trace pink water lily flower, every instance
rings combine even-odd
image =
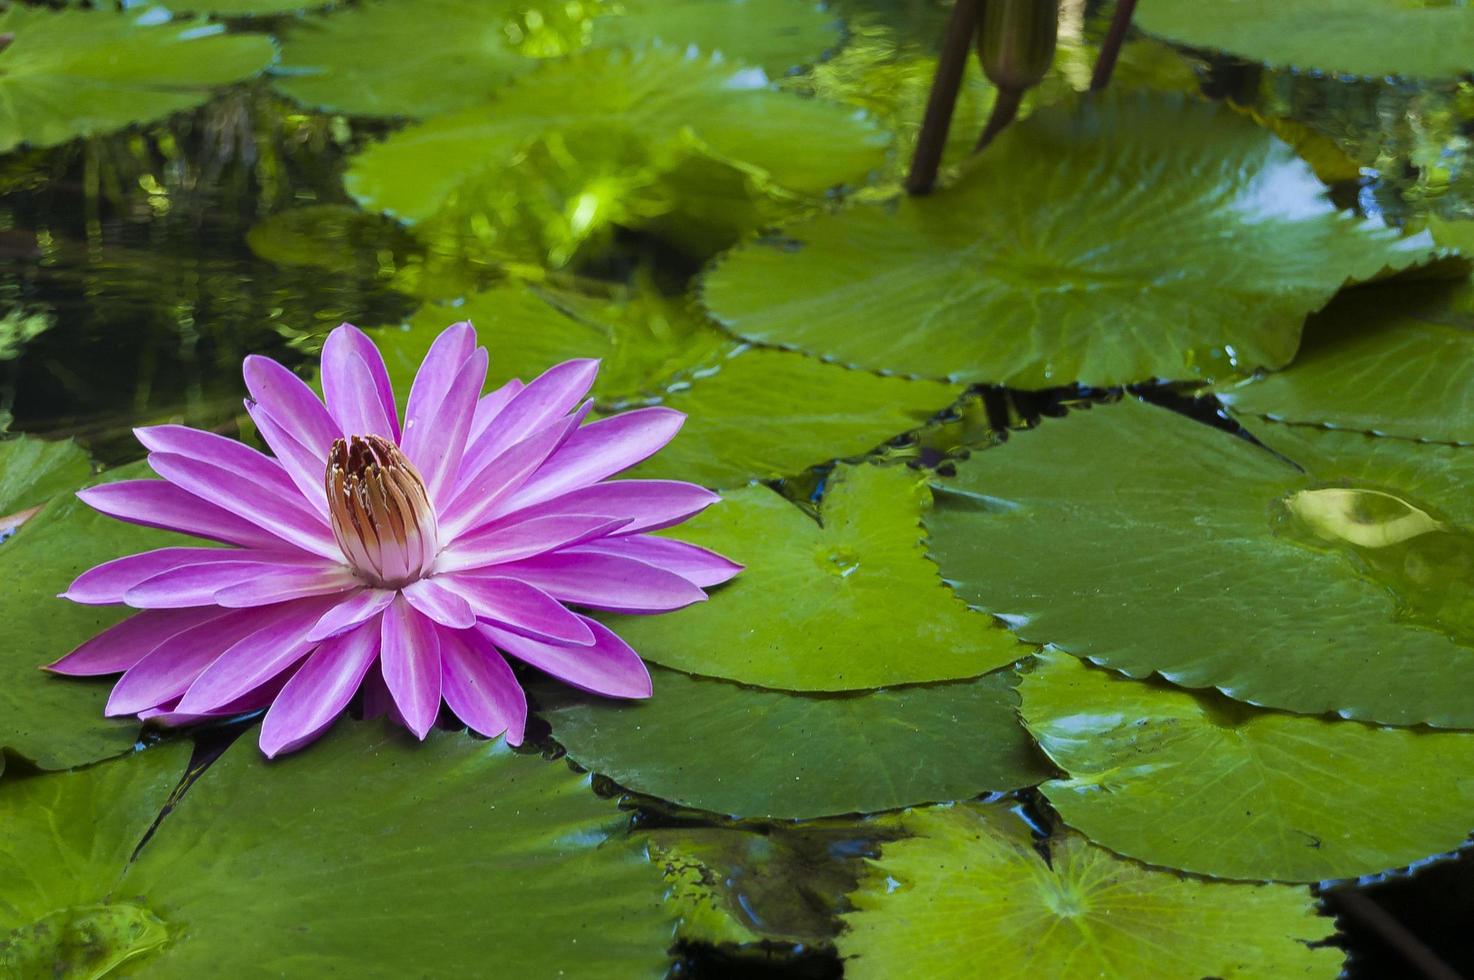
[[[274,457],[215,434],[170,424],[136,431],[160,479],[112,483],[80,491],[87,504],[117,519],[209,538],[228,547],[168,547],[107,562],[80,575],[63,596],[81,604],[125,604],[142,610],[48,667],[69,676],[122,673],[106,711],[176,725],[267,708],[259,744],[268,757],[295,750],[322,734],[362,686],[368,713],[390,712],[421,739],[436,721],[442,700],[467,727],[518,744],[524,735],[527,701],[505,657],[515,658],[584,691],[615,698],[649,697],[651,680],[639,656],[606,626],[568,606],[646,615],[705,600],[704,588],[728,580],[741,567],[708,550],[647,532],[677,524],[719,499],[702,487],[675,481],[608,478],[663,448],[683,423],[683,414],[663,407],[641,408],[585,424],[597,360],[560,363],[527,385],[515,380],[482,397],[489,358],[469,323],[458,323],[436,338],[413,383],[402,424],[381,354],[366,335],[347,323],[330,333],[322,353],[323,400],[284,366],[258,355],[246,358],[247,410]]]

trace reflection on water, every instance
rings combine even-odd
[[[1320,550],[1335,550],[1345,555],[1364,576],[1386,587],[1395,596],[1404,619],[1439,630],[1462,642],[1474,642],[1474,534],[1434,515],[1429,510],[1393,493],[1373,488],[1337,486],[1297,491],[1284,499],[1274,513],[1275,529],[1292,540]]]

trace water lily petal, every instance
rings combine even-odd
[[[328,513],[324,476],[326,467],[327,452],[319,453],[306,447],[285,430],[278,421],[259,405],[248,400],[245,404],[246,411],[302,496],[315,511],[324,516]]]
[[[323,640],[340,634],[378,616],[392,601],[397,593],[392,590],[372,588],[365,588],[350,596],[344,596],[330,609],[321,618],[308,634],[308,640]]]
[[[233,644],[210,663],[189,685],[178,705],[178,710],[187,713],[202,713],[215,711],[268,682],[301,660],[317,645],[317,641],[308,640],[306,636],[334,600],[314,598],[251,610],[243,610],[243,614],[265,624],[261,628]]]
[[[353,325],[344,323],[330,333],[322,350],[321,378],[327,407],[342,435],[378,435],[397,443],[401,437],[391,382],[381,354],[367,335]]]
[[[381,619],[381,666],[383,678],[406,725],[418,738],[423,739],[435,722],[441,698],[441,670],[438,632],[431,620],[421,615],[402,597],[397,597],[386,610]]]
[[[476,616],[466,599],[440,584],[437,579],[427,578],[410,583],[401,590],[406,600],[418,611],[435,622],[452,629],[468,629],[476,623]]]
[[[422,416],[407,416],[404,452],[421,473],[432,501],[438,508],[444,506],[452,496],[474,413],[477,398],[485,382],[488,354],[484,348],[478,348],[471,356],[463,361],[440,402]]]
[[[126,591],[151,577],[184,565],[217,562],[237,562],[248,556],[265,554],[241,549],[191,547],[168,547],[111,560],[82,573],[61,596],[77,603],[96,605],[123,603]]]
[[[259,739],[260,748],[269,757],[292,751],[315,739],[332,724],[346,707],[379,654],[380,632],[378,623],[366,623],[319,646],[291,677],[274,700],[263,721]]]
[[[527,583],[513,578],[456,573],[436,577],[444,586],[460,595],[467,601],[478,618],[492,621],[505,629],[548,641],[574,645],[587,645],[594,642],[594,636],[584,621],[547,593]]]
[[[629,479],[604,482],[578,488],[545,501],[506,513],[484,527],[499,527],[552,515],[580,515],[591,514],[630,519],[630,523],[618,533],[631,534],[673,526],[700,512],[721,499],[717,494],[697,485],[678,481]]]
[[[442,664],[442,693],[447,704],[461,722],[490,739],[504,733],[508,744],[520,745],[523,741],[528,710],[525,696],[512,670],[493,645],[478,634],[443,631],[439,635]],[[474,638],[474,645],[466,640]]]
[[[554,453],[567,442],[592,407],[590,402],[570,416],[536,431],[489,460],[476,472],[462,479],[452,500],[440,513],[440,525],[446,538],[452,538],[485,522],[488,515],[495,513],[500,503],[524,486]]]
[[[463,473],[476,473],[489,461],[504,452],[528,433],[544,428],[572,410],[588,393],[597,375],[599,362],[591,359],[577,359],[563,362],[549,369],[518,392],[497,416],[495,425],[488,426],[478,439],[467,448],[463,465]]]
[[[50,671],[71,676],[92,676],[118,673],[128,670],[165,641],[187,630],[229,615],[227,611],[215,607],[143,611],[113,626],[75,648],[72,652],[44,668]]]
[[[579,689],[608,697],[637,699],[650,697],[652,690],[650,676],[644,663],[632,648],[607,627],[593,619],[581,617],[595,636],[594,645],[573,647],[542,642],[484,624],[476,628],[501,650]]]
[[[250,548],[279,549],[284,546],[280,539],[255,525],[164,480],[142,479],[103,484],[78,491],[78,497],[95,510],[120,520],[139,525],[164,529]]]
[[[250,483],[257,493],[269,493],[279,497],[287,504],[308,514],[312,512],[280,462],[238,441],[213,433],[178,425],[162,425],[134,428],[135,435],[149,452],[183,456],[233,472],[239,479]]]
[[[221,590],[237,587],[275,574],[288,576],[306,574],[319,576],[335,567],[346,572],[343,566],[332,566],[319,560],[310,565],[264,560],[250,560],[251,552],[241,552],[239,561],[215,561],[182,565],[150,577],[129,588],[124,594],[123,601],[130,606],[143,609],[160,609],[212,605],[262,605],[266,602],[229,604],[218,602],[216,596]]]
[[[512,379],[494,391],[483,396],[478,400],[468,438],[468,446],[473,445],[485,433],[515,396],[523,390],[525,386],[519,379]]]
[[[572,556],[558,553],[497,566],[497,574],[513,577],[541,589],[560,601],[615,612],[638,614],[668,611],[706,600],[706,592],[681,576],[634,559],[608,554],[589,553]]]
[[[581,544],[562,553],[570,555],[598,553],[634,559],[679,575],[698,587],[711,587],[730,580],[742,570],[743,566],[707,549],[681,541],[652,535],[626,535],[599,539]]]
[[[437,415],[475,349],[475,333],[467,322],[453,324],[436,337],[415,376],[407,402],[401,447],[407,457],[417,466],[429,486],[430,481],[428,450],[432,443],[445,437],[437,431]],[[482,385],[478,383],[472,393],[473,405]],[[465,450],[463,441],[457,452]]]
[[[531,557],[603,537],[621,529],[628,521],[588,515],[561,515],[536,519],[509,526],[474,532],[458,539],[441,551],[436,563],[437,572],[470,570]]]
[[[295,566],[278,566],[233,585],[220,588],[213,597],[220,606],[231,608],[254,607],[301,598],[341,594],[359,587],[362,583],[348,566],[334,563]]]
[[[333,441],[341,435],[339,427],[323,403],[307,384],[290,370],[272,359],[257,354],[244,358],[243,371],[246,386],[258,410],[271,417],[283,433],[303,447],[325,459]],[[278,456],[282,455],[268,437],[267,442]]]

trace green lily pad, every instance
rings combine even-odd
[[[42,147],[157,119],[206,101],[213,87],[241,80],[260,72],[274,59],[275,47],[269,37],[253,34],[225,34],[222,26],[192,21],[158,22],[154,11],[117,13],[99,11],[57,10],[14,3],[0,13],[0,32],[15,38],[0,54],[0,95],[0,153],[24,143]]]
[[[23,436],[0,441],[0,530],[4,529],[6,516],[38,506],[56,494],[76,488],[86,480],[91,472],[91,465],[85,452],[73,440],[47,441]]]
[[[179,544],[201,545],[197,539],[123,523],[92,510],[70,493],[57,496],[0,547],[0,576],[7,584],[0,592],[0,683],[0,745],[24,756],[46,769],[67,768],[119,754],[134,744],[139,729],[136,720],[104,718],[107,684],[94,680],[57,677],[37,669],[122,619],[129,610],[119,607],[78,605],[56,597],[83,571],[102,562],[133,553]],[[110,471],[105,480],[142,476],[141,466]]]
[[[856,110],[777,92],[761,76],[715,61],[658,47],[640,52],[593,50],[543,65],[493,101],[403,129],[356,156],[345,178],[348,189],[365,208],[385,211],[409,223],[423,221],[449,205],[474,204],[492,184],[503,182],[519,151],[532,141],[585,130],[598,137],[588,143],[616,170],[601,174],[592,163],[580,169],[588,185],[568,194],[576,223],[618,203],[619,194],[647,180],[641,167],[658,174],[697,150],[730,162],[789,190],[811,195],[862,177],[882,161],[889,137]]]
[[[1322,443],[1338,468],[1312,458],[1310,474],[1252,443],[1174,413],[1130,400],[1044,423],[958,465],[957,479],[944,482],[928,522],[932,557],[968,604],[1003,617],[1028,642],[1047,643],[1137,678],[1156,672],[1182,687],[1216,687],[1238,700],[1310,714],[1329,713],[1388,724],[1474,727],[1474,693],[1461,680],[1474,670],[1474,600],[1456,585],[1474,568],[1473,539],[1451,515],[1446,500],[1418,496],[1438,484],[1398,485],[1408,474],[1431,467],[1387,462],[1437,448],[1399,440]],[[1474,481],[1474,452],[1443,448],[1441,462],[1460,468],[1443,485]],[[1375,456],[1360,457],[1367,443],[1378,443]]]
[[[745,488],[725,494],[723,502],[680,526],[679,538],[742,560],[747,571],[713,592],[710,601],[657,617],[633,616],[608,617],[610,624],[648,660],[677,669],[763,687],[797,691],[862,690],[909,683],[975,677],[1014,662],[1027,651],[987,618],[970,612],[942,586],[935,567],[926,560],[920,518],[931,499],[919,475],[905,468],[862,465],[839,468],[831,475],[818,521],[766,486]]]
[[[639,477],[682,479],[713,487],[734,487],[754,480],[796,475],[832,459],[861,457],[892,437],[918,428],[957,399],[960,390],[934,382],[885,377],[844,368],[788,352],[749,348],[667,394],[662,403],[688,414],[681,432],[671,444],[630,473]]]
[[[684,941],[733,946],[776,942],[828,947],[839,930],[837,911],[864,871],[863,857],[877,854],[880,842],[899,835],[895,817],[882,817],[861,821],[812,821],[799,825],[745,822],[719,826],[682,826],[656,829],[649,833],[652,858],[663,870],[669,889],[667,901],[681,917],[679,932]]]
[[[250,735],[241,739],[193,785],[128,869],[117,892],[141,897],[168,926],[173,940],[139,972],[154,978],[242,975],[471,976],[484,973],[491,957],[507,976],[663,976],[674,923],[661,902],[661,872],[647,860],[644,842],[625,836],[626,817],[565,765],[466,736],[436,731],[423,744],[386,725],[345,722],[306,751],[274,763],[264,760]]]
[[[1474,285],[1463,283],[1390,284],[1350,291],[1308,321],[1303,348],[1290,368],[1218,392],[1220,399],[1237,410],[1289,422],[1316,424],[1421,440],[1474,443]]]
[[[181,779],[193,746],[184,741],[157,746],[129,757],[71,772],[7,779],[0,793],[0,892],[0,972],[8,977],[77,979],[102,977],[128,960],[145,954],[165,942],[169,928],[136,896],[113,895],[124,868]]]
[[[731,62],[761,67],[779,75],[788,69],[816,61],[839,42],[839,19],[812,0],[619,0],[620,13],[596,19],[593,26],[593,44],[602,46],[621,45],[636,47],[656,41],[679,49],[692,46],[703,52],[718,53]]]
[[[579,765],[608,776],[624,787],[693,808],[746,817],[801,819],[849,813],[866,813],[1034,785],[1048,775],[1016,717],[1015,675],[1003,670],[972,681],[891,689],[845,696],[800,696],[656,669],[654,698],[634,703],[555,692],[540,699],[555,736]]]
[[[1305,316],[1328,301],[1343,283],[1413,263],[1431,252],[1430,236],[1399,239],[1391,229],[1335,210],[1308,165],[1280,140],[1227,109],[1173,95],[1130,93],[1041,110],[1000,137],[953,185],[932,195],[844,211],[788,228],[779,238],[735,250],[705,277],[704,301],[719,321],[743,337],[876,370],[1028,388],[1078,383],[1108,386],[1151,379],[1209,378],[1286,365],[1294,355]]]
[[[1337,977],[1345,953],[1319,944],[1335,933],[1332,921],[1317,915],[1315,900],[1305,888],[1196,880],[1122,859],[1068,831],[1050,838],[1046,860],[1025,824],[1000,805],[935,808],[909,814],[904,822],[916,837],[886,844],[862,887],[851,897],[858,911],[844,917],[848,928],[837,940],[848,978],[922,976],[944,980],[990,975],[1013,977],[1152,977],[1161,980],[1310,976]]]
[[[1452,78],[1474,69],[1474,10],[1457,3],[1423,2],[1388,3],[1384,0],[1298,0],[1288,3],[1271,0],[1242,0],[1206,5],[1190,0],[1143,0],[1135,13],[1135,24],[1144,30],[1192,47],[1219,50],[1275,66],[1372,77]]]
[[[648,290],[625,291],[603,298],[563,289],[506,283],[453,303],[428,304],[415,313],[405,330],[386,330],[376,334],[397,390],[408,391],[413,376],[435,337],[450,323],[463,319],[472,322],[492,354],[488,385],[498,385],[512,378],[531,380],[555,363],[571,358],[594,357],[602,361],[593,393],[603,408],[656,399],[678,381],[725,358],[738,344],[680,301]]]
[[[1474,782],[1460,775],[1474,770],[1474,734],[1391,728],[1251,709],[1215,693],[1191,693],[1159,683],[1131,681],[1058,652],[1045,652],[1021,685],[1024,721],[1049,756],[1070,776],[1044,783],[1042,789],[1065,822],[1118,853],[1150,863],[1219,877],[1307,882],[1375,874],[1460,847],[1474,826]]]

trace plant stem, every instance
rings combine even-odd
[[[980,152],[1005,128],[1014,120],[1025,90],[1013,88],[999,88],[993,109],[974,147],[974,153]]]
[[[914,156],[905,184],[906,190],[913,195],[928,194],[934,187],[962,79],[970,54],[976,32],[983,0],[956,0],[945,33]]]
[[[1136,0],[1118,0],[1106,37],[1103,42],[1094,70],[1090,87],[1091,92],[1105,89],[1108,85],[1133,15]]]

